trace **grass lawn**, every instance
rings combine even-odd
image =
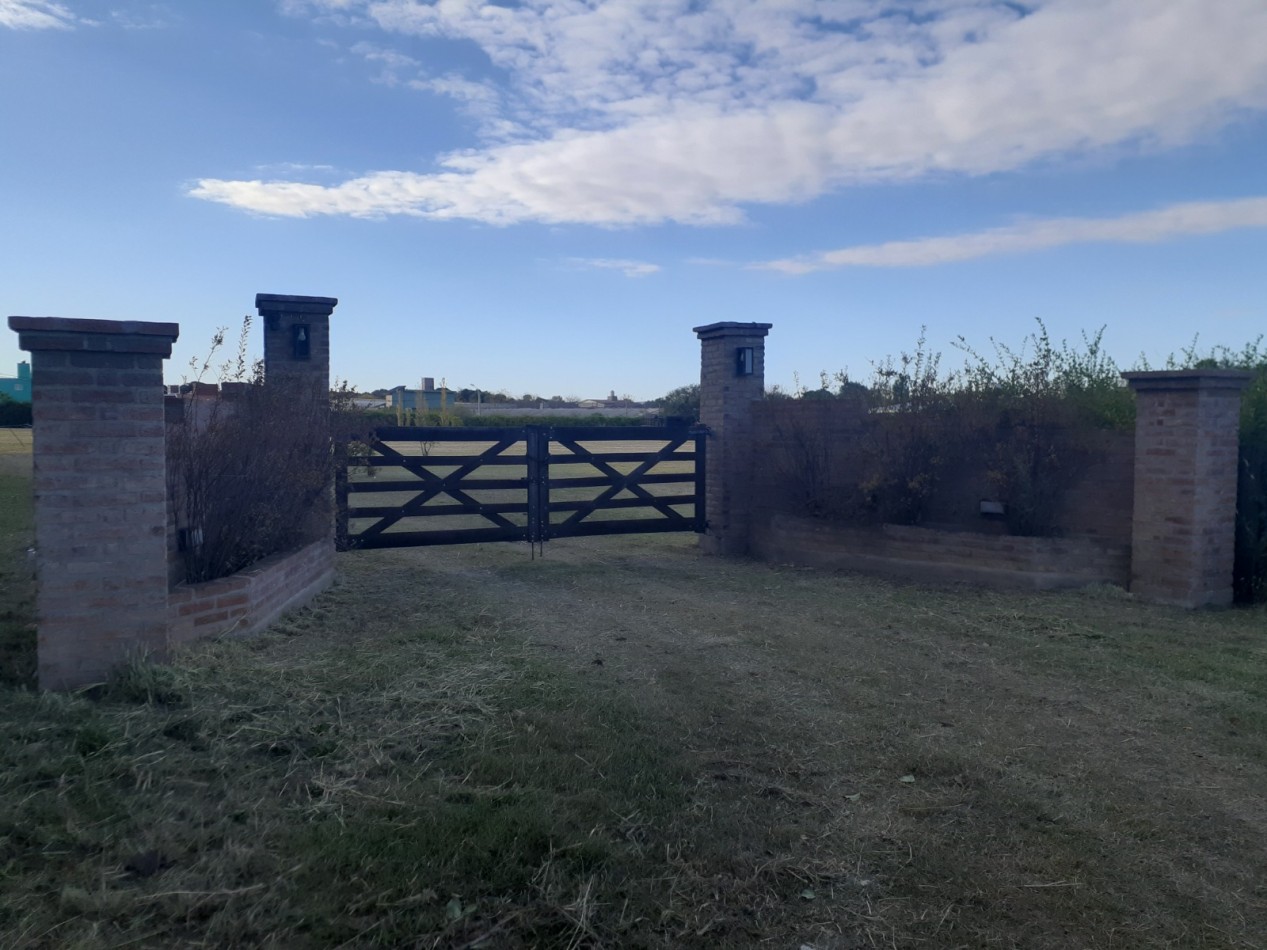
[[[35,629],[33,622],[33,566],[27,554],[34,542],[31,488],[31,429],[0,428],[0,685],[34,684]]]
[[[134,664],[100,689],[68,697],[0,687],[0,947],[230,946],[615,947],[1242,947],[1263,947],[1267,920],[1267,614],[1262,610],[1190,613],[1141,605],[1115,590],[1029,595],[915,586],[700,556],[690,535],[556,540],[534,561],[523,544],[360,552],[340,555],[341,583],[260,638],[199,644],[168,669]],[[26,537],[8,520],[4,544]]]

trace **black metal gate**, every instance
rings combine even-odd
[[[655,426],[623,427],[568,427],[528,426],[507,428],[451,427],[381,427],[365,443],[349,443],[337,480],[340,548],[375,548],[513,540],[535,543],[570,536],[704,530],[705,429]]]

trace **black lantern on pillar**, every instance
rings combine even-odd
[[[306,360],[310,358],[310,327],[306,324],[297,324],[292,327],[292,355],[295,360]]]

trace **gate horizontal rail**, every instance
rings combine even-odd
[[[707,429],[660,426],[616,427],[386,427],[377,428],[368,442],[346,445],[337,480],[340,547],[375,548],[510,540],[540,542],[559,537],[703,530]]]

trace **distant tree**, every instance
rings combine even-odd
[[[32,424],[32,404],[20,402],[11,398],[6,394],[0,393],[0,426],[26,426]]]
[[[698,384],[689,384],[675,389],[653,401],[652,404],[660,408],[664,416],[684,418],[698,422],[700,413],[700,388]]]

